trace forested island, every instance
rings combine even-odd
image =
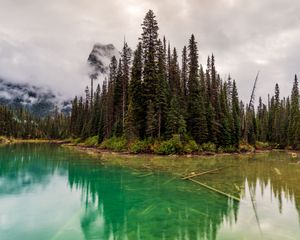
[[[125,41],[120,58],[112,57],[109,67],[109,76],[103,82],[101,86],[97,85],[94,91],[93,82],[96,76],[91,76],[91,86],[85,88],[85,96],[76,96],[72,102],[72,110],[70,114],[62,113],[57,109],[46,117],[38,117],[24,109],[15,109],[5,106],[0,106],[0,135],[6,138],[27,139],[63,139],[75,144],[80,144],[118,151],[128,151],[133,153],[182,154],[209,152],[236,152],[251,151],[256,148],[300,149],[300,116],[298,79],[296,74],[290,97],[280,97],[279,85],[275,83],[274,94],[267,97],[267,104],[260,97],[256,108],[252,102],[246,104],[239,99],[236,81],[229,75],[227,79],[222,79],[216,68],[214,54],[208,56],[206,67],[199,63],[199,55],[197,42],[193,34],[188,41],[188,45],[184,47],[180,54],[165,37],[160,37],[158,33],[159,28],[153,11],[149,9],[142,24],[142,33],[139,38],[139,42],[133,52]]]

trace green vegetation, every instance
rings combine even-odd
[[[160,142],[156,142],[154,145],[154,153],[158,154],[167,155],[179,153],[182,153],[183,151],[183,145],[180,139],[180,136],[178,135],[172,135],[174,136],[170,139],[165,141]]]
[[[58,112],[58,108],[52,113],[50,113],[47,117],[41,118],[37,117],[32,114],[24,109],[19,109],[15,110],[6,106],[0,106],[0,135],[19,139],[63,139],[68,137],[69,130],[68,132],[69,124],[69,117],[63,114]]]
[[[132,153],[150,153],[151,151],[152,145],[150,140],[137,140],[135,141],[130,144],[129,145],[129,152]]]
[[[125,149],[132,153],[151,152],[162,154],[211,152],[240,152],[253,151],[255,145],[259,149],[264,149],[274,145],[278,148],[285,148],[289,146],[295,149],[299,148],[299,135],[300,121],[298,80],[296,75],[291,98],[285,98],[280,101],[278,83],[275,87],[275,95],[269,98],[267,105],[263,104],[261,98],[256,112],[252,105],[248,106],[239,100],[236,82],[230,76],[226,79],[222,79],[216,70],[214,54],[208,57],[206,70],[199,62],[197,43],[193,34],[189,40],[188,45],[183,48],[181,68],[179,67],[177,49],[170,46],[165,38],[160,39],[158,33],[158,25],[154,14],[151,10],[147,13],[142,25],[143,29],[138,46],[134,52],[131,66],[131,51],[125,42],[120,60],[112,58],[108,80],[103,82],[101,90],[99,85],[93,97],[87,89],[85,99],[76,97],[73,102],[73,108],[70,126],[70,135],[84,139],[98,132],[100,147],[120,150]],[[99,119],[99,124],[91,125],[90,119]]]
[[[87,138],[84,142],[84,145],[89,146],[97,146],[98,144],[98,136],[93,136],[95,137],[91,137]]]
[[[239,100],[237,85],[230,75],[227,79],[222,79],[216,68],[216,60],[213,54],[208,56],[206,67],[199,63],[199,56],[197,43],[193,33],[182,51],[182,62],[179,66],[177,49],[168,43],[165,37],[160,38],[158,32],[159,28],[154,13],[150,10],[146,15],[142,24],[142,33],[135,51],[131,50],[125,41],[120,58],[112,57],[109,67],[109,75],[102,85],[98,85],[95,92],[86,87],[85,96],[75,97],[72,103],[72,111],[70,116],[61,114],[56,110],[45,118],[37,118],[24,110],[12,110],[6,107],[0,107],[0,135],[17,138],[36,138],[59,139],[69,138],[72,143],[81,143],[87,146],[99,146],[103,148],[119,151],[128,151],[133,153],[150,152],[161,154],[212,152],[254,151],[254,145],[257,149],[274,148],[285,148],[300,149],[300,112],[298,79],[296,75],[290,97],[281,99],[278,83],[275,87],[274,96],[269,96],[265,105],[260,97],[256,111],[252,104],[246,105]]]
[[[125,151],[127,148],[127,142],[125,138],[121,137],[112,137],[112,138],[104,140],[101,144],[101,148],[106,149],[112,150],[115,151]]]

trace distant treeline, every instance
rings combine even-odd
[[[4,136],[9,137],[25,139],[41,138],[54,139],[63,138],[67,137],[69,133],[68,131],[69,117],[62,114],[56,109],[53,113],[48,116],[44,118],[40,118],[28,111],[23,108],[17,109],[13,109],[7,106],[0,106],[0,136]]]
[[[45,136],[51,138],[61,138],[70,137],[84,140],[96,136],[99,144],[108,139],[115,138],[121,138],[128,143],[139,141],[167,141],[175,136],[183,143],[188,142],[195,146],[200,146],[204,144],[213,144],[216,149],[223,148],[237,149],[241,142],[253,145],[258,141],[271,143],[280,149],[289,146],[300,149],[300,121],[298,80],[295,76],[291,97],[280,99],[278,83],[276,84],[274,96],[268,96],[268,101],[265,105],[260,97],[257,110],[239,100],[236,83],[229,75],[227,79],[222,79],[216,70],[214,54],[208,57],[206,68],[199,64],[197,43],[193,34],[189,40],[188,45],[183,48],[181,55],[181,65],[178,61],[178,54],[176,48],[171,49],[170,45],[165,38],[160,39],[158,33],[158,25],[153,11],[149,10],[142,24],[142,33],[137,46],[134,52],[124,43],[120,59],[112,57],[109,67],[109,75],[102,85],[98,85],[95,91],[87,87],[85,91],[85,97],[74,97],[72,111],[70,116],[65,116],[57,113],[43,120],[33,119],[34,124],[22,131],[16,130],[14,125],[9,127],[0,114],[1,127],[0,134],[7,135],[13,132],[20,136]],[[28,122],[27,115],[17,114],[19,120]],[[9,109],[7,115],[13,115]],[[91,76],[92,83],[95,76]]]

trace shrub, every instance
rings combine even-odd
[[[186,153],[194,153],[199,151],[199,148],[197,144],[194,140],[190,140],[185,144],[184,145],[183,151]]]
[[[217,148],[216,150],[216,145],[214,143],[208,142],[209,143],[205,143],[201,145],[202,150],[208,152],[216,152]]]
[[[9,142],[9,141],[6,137],[0,136],[0,145],[2,143],[3,144]]]
[[[84,142],[84,145],[89,146],[96,146],[98,143],[98,136],[95,136],[87,138]]]
[[[101,146],[102,148],[111,150],[116,151],[123,151],[127,149],[127,142],[125,138],[121,137],[112,137],[112,138],[104,140],[101,144]]]
[[[226,146],[220,147],[218,148],[218,152],[223,153],[232,153],[237,152],[237,151],[236,147],[235,147],[231,145],[230,146]]]
[[[180,137],[179,135],[172,135],[174,136],[170,139],[165,141],[159,142],[161,143],[157,142],[154,145],[154,153],[160,154],[163,155],[167,155],[179,153],[182,153],[183,149],[183,146],[181,142]]]
[[[256,141],[255,146],[257,149],[266,149],[270,147],[269,143],[265,142]]]
[[[137,140],[132,143],[131,143],[129,147],[129,151],[132,153],[143,153],[150,152],[151,150],[151,142],[147,140]]]
[[[255,150],[254,147],[247,143],[241,143],[239,146],[240,153],[241,152],[253,152]]]
[[[80,138],[76,138],[70,137],[71,138],[67,138],[65,141],[69,142],[73,144],[78,144],[82,141],[81,140]]]

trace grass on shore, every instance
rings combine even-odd
[[[203,155],[204,154],[208,155],[218,153],[233,153],[254,152],[256,148],[248,144],[242,143],[240,144],[239,149],[233,146],[219,147],[212,143],[206,143],[199,146],[193,139],[189,139],[182,141],[179,135],[173,135],[172,139],[166,140],[148,139],[144,140],[140,140],[128,141],[123,137],[113,137],[105,140],[100,144],[98,144],[98,137],[96,136],[85,139],[84,141],[78,138],[74,139],[70,138],[65,141],[70,142],[71,145],[77,145],[83,147],[90,147],[112,151],[117,152],[123,152],[135,154],[143,153],[147,153],[161,155],[184,154],[193,154],[197,155],[199,154]],[[269,147],[269,145],[265,144],[260,148],[261,150],[265,149]]]
[[[82,147],[92,147],[101,150],[105,150],[115,152],[122,152],[134,154],[143,154],[172,155],[176,154],[183,155],[209,155],[227,153],[245,153],[254,152],[257,150],[267,150],[276,149],[276,147],[270,145],[270,144],[257,141],[255,146],[241,142],[238,148],[234,146],[218,147],[212,143],[206,143],[201,145],[197,144],[194,140],[190,139],[181,140],[179,135],[173,135],[173,137],[167,140],[162,140],[152,139],[128,141],[123,137],[113,137],[105,140],[100,144],[98,144],[98,136],[94,136],[83,140],[79,138],[70,138],[63,140],[39,139],[17,139],[0,136],[0,144],[19,143],[48,143],[65,144],[74,145]]]

